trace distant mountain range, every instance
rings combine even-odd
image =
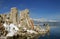
[[[35,26],[36,25],[40,24],[38,25],[49,24],[51,26],[60,26],[60,22],[40,22],[34,21]]]
[[[60,22],[59,20],[51,20],[50,18],[50,20],[42,18],[38,19],[33,19],[34,21],[41,22]]]
[[[60,21],[52,20],[46,20],[38,19],[34,19],[34,25],[39,25],[37,24],[42,25],[47,23],[51,26],[60,26]]]

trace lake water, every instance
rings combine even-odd
[[[42,36],[38,38],[41,39],[60,39],[60,27],[51,27],[50,30],[50,35],[49,36],[47,35],[43,37]]]
[[[60,22],[58,23],[52,23],[49,25],[53,24],[55,26],[50,26],[50,35],[49,36],[47,35],[43,37],[44,36],[41,36],[37,39],[60,39]]]

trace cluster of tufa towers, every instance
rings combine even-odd
[[[22,26],[23,26],[27,27],[25,26],[32,28],[33,28],[33,21],[29,16],[29,10],[27,9],[20,11],[20,15],[18,12],[18,9],[16,7],[12,7],[14,8],[11,8],[10,13],[6,14],[0,14],[0,21],[3,20],[1,21],[6,21],[7,18],[8,20],[12,21],[12,23],[16,24],[16,25],[20,22]]]

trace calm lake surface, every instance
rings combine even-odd
[[[50,26],[51,24],[50,29],[50,35],[49,36],[47,35],[43,37],[41,36],[37,39],[60,39],[60,22],[56,22],[58,23],[51,23]],[[52,27],[52,25],[53,25],[53,26]]]
[[[49,35],[42,37],[42,36],[38,38],[41,39],[60,39],[60,27],[58,26],[56,27],[51,27],[50,30],[50,35],[48,36]]]

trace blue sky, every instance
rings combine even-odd
[[[17,7],[19,11],[20,9],[20,11],[25,9],[26,9],[26,8],[30,10],[30,16],[33,18],[42,18],[49,19],[60,20],[60,0],[0,0],[0,13],[5,13],[9,12],[11,7]]]

